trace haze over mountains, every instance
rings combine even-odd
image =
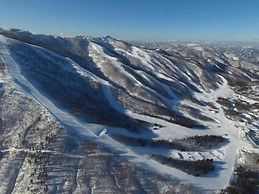
[[[135,46],[108,36],[97,38],[84,36],[72,37],[58,37],[33,34],[25,31],[0,29],[1,87],[1,128],[0,145],[1,157],[0,178],[2,182],[0,189],[0,193],[167,193],[193,193],[218,192],[228,186],[234,179],[234,169],[241,165],[258,173],[259,118],[259,48],[240,45],[189,44],[184,43]]]

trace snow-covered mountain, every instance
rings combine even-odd
[[[226,188],[231,181],[235,181],[234,170],[239,164],[249,168],[258,163],[259,127],[259,49],[254,47],[219,45],[182,44],[141,47],[135,46],[108,36],[100,38],[86,37],[58,37],[34,34],[18,30],[6,30],[0,29],[1,86],[1,128],[0,145],[1,157],[0,178],[2,182],[0,188],[3,193],[19,193],[23,192],[50,193],[183,193],[215,192]]]

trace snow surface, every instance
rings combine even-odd
[[[54,104],[52,99],[48,98],[44,93],[40,93],[34,86],[34,84],[29,82],[21,73],[18,65],[11,56],[7,46],[7,39],[0,35],[0,52],[5,61],[9,76],[8,77],[9,81],[19,86],[24,93],[46,108],[52,115],[56,119],[68,130],[72,130],[77,132],[84,137],[119,154],[128,160],[144,168],[153,170],[162,174],[171,176],[176,178],[184,183],[193,184],[205,192],[218,191],[225,187],[230,181],[234,168],[238,150],[244,147],[251,147],[251,145],[241,139],[238,127],[235,126],[233,121],[227,119],[220,105],[214,100],[221,97],[237,98],[229,86],[226,80],[222,77],[223,84],[219,86],[218,90],[207,93],[196,93],[197,98],[208,102],[212,102],[217,105],[218,113],[212,112],[203,107],[203,113],[210,116],[220,123],[211,123],[205,122],[204,124],[209,126],[209,130],[196,130],[183,127],[162,120],[134,113],[124,109],[114,98],[106,81],[100,80],[90,73],[83,70],[67,57],[67,61],[73,64],[76,69],[83,75],[88,76],[97,81],[103,83],[103,89],[110,104],[116,109],[122,112],[126,112],[129,116],[146,121],[163,125],[165,127],[153,132],[161,139],[168,139],[169,137],[178,138],[183,138],[187,136],[196,135],[216,134],[224,136],[229,139],[229,143],[223,147],[202,152],[183,152],[173,149],[169,155],[174,158],[187,159],[194,160],[206,158],[211,158],[218,163],[216,170],[203,176],[197,177],[187,174],[177,169],[168,167],[148,158],[145,153],[160,153],[162,149],[134,148],[130,148],[116,141],[109,136],[109,132],[115,129],[107,126],[84,123],[75,117]],[[147,65],[149,65],[150,59],[147,53],[143,52],[134,46],[133,51],[134,55],[142,60]],[[114,58],[105,54],[100,46],[92,43],[93,48],[101,55],[113,62],[118,63]],[[122,68],[118,64],[115,66],[124,73]],[[174,102],[167,99],[168,104]],[[138,80],[132,80],[135,84]],[[160,77],[163,75],[157,75]],[[161,87],[165,87],[163,84]]]

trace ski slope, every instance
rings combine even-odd
[[[153,123],[157,123],[166,126],[160,130],[154,132],[162,139],[167,139],[168,137],[181,138],[192,135],[206,135],[215,134],[224,136],[226,133],[230,143],[220,148],[202,152],[183,152],[176,150],[172,150],[170,154],[171,157],[182,159],[194,159],[212,158],[217,164],[215,171],[200,177],[189,175],[177,169],[168,167],[148,158],[145,154],[158,152],[161,150],[151,150],[136,148],[130,148],[116,141],[109,136],[109,131],[116,130],[108,126],[84,123],[54,103],[46,94],[39,92],[33,83],[29,82],[27,78],[21,74],[19,66],[11,56],[7,46],[6,38],[0,35],[0,52],[5,62],[8,76],[8,81],[19,86],[23,92],[47,109],[55,119],[61,123],[66,130],[70,130],[76,132],[85,138],[107,148],[113,152],[120,154],[120,156],[146,169],[153,170],[161,174],[168,175],[187,184],[192,184],[205,192],[219,191],[229,183],[232,175],[239,150],[243,147],[251,146],[240,138],[239,130],[235,127],[233,122],[226,118],[220,105],[217,105],[219,112],[215,114],[204,108],[204,114],[210,115],[220,123],[205,123],[205,125],[210,125],[208,130],[196,130],[183,127],[158,119],[138,114],[125,110],[114,98],[107,83],[103,81],[103,89],[111,106],[121,112],[126,112],[129,116]],[[223,83],[218,90],[208,93],[195,94],[199,98],[210,102],[214,102],[217,97],[235,97],[228,85],[226,80],[222,77]],[[102,55],[107,56],[98,46],[92,45]],[[84,76],[93,76],[77,67]],[[148,65],[149,58],[145,52],[142,60],[146,60]],[[138,50],[134,49],[134,53],[136,56]],[[115,62],[113,58],[109,58]],[[71,63],[75,64],[72,60]],[[165,87],[163,84],[161,87]],[[124,73],[120,68],[122,73]]]

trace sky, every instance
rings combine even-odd
[[[67,36],[84,35],[99,37],[109,35],[115,38],[126,40],[141,40],[145,41],[149,40],[164,41],[170,40],[189,41],[259,41],[259,0],[0,0],[0,27],[17,28],[37,33]]]

